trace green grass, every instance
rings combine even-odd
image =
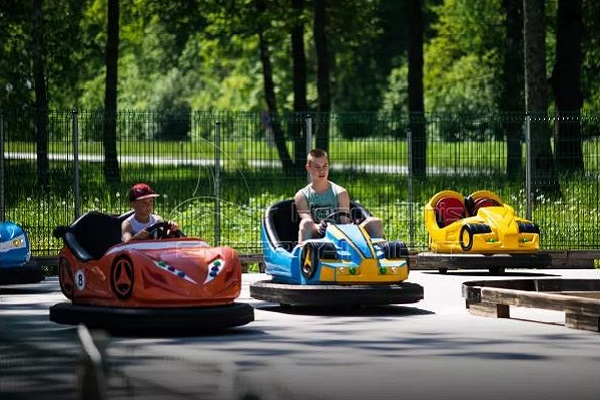
[[[211,166],[159,165],[154,157],[176,157],[189,160],[213,157],[215,147],[209,142],[189,143],[138,142],[118,144],[120,154],[148,156],[145,164],[121,164],[121,183],[114,184],[104,181],[101,163],[80,162],[80,199],[82,213],[93,209],[111,213],[120,213],[130,208],[125,197],[130,184],[140,181],[149,182],[162,196],[156,201],[156,211],[165,217],[179,221],[187,235],[202,237],[214,244],[216,222],[220,222],[220,244],[231,244],[243,253],[259,251],[260,247],[260,222],[265,208],[274,201],[292,197],[296,190],[306,184],[306,175],[284,176],[278,168],[264,169],[248,168],[249,159],[276,159],[275,151],[263,142],[224,142],[222,155],[225,168],[221,171],[219,202],[220,209],[217,213],[214,189],[215,170]],[[464,176],[440,175],[412,181],[412,198],[409,197],[409,178],[405,175],[332,170],[330,178],[348,189],[352,198],[363,204],[374,214],[383,219],[387,238],[405,240],[417,248],[426,248],[427,236],[423,223],[423,205],[439,190],[452,189],[467,194],[478,189],[488,189],[496,192],[521,215],[526,216],[524,180],[510,180],[503,174],[502,143],[484,143],[433,143],[428,148],[428,166],[451,168],[470,168],[489,172]],[[44,195],[37,192],[36,162],[7,159],[5,165],[5,197],[7,218],[22,224],[31,236],[35,255],[55,254],[62,244],[51,235],[53,227],[70,223],[75,216],[74,205],[73,164],[65,161],[52,161],[50,165],[50,191]],[[542,227],[542,247],[547,248],[599,248],[599,182],[597,169],[592,173],[560,177],[563,199],[536,199],[532,219]],[[331,144],[332,165],[341,164],[358,167],[368,164],[396,166],[405,164],[406,142],[349,141]],[[7,152],[35,151],[31,143],[11,142],[4,147]],[[80,144],[82,154],[102,154],[102,144],[96,142]],[[586,142],[586,160],[598,163],[598,143]],[[68,153],[71,149],[65,144],[52,143],[50,153]]]
[[[430,141],[427,146],[427,166],[431,167],[456,169],[463,168],[503,172],[506,168],[506,146],[504,142],[442,142]],[[408,165],[408,156],[407,142],[403,140],[356,140],[331,143],[329,152],[333,163],[352,165],[360,165],[369,164],[389,166]],[[147,156],[180,159],[184,160],[213,159],[216,150],[213,142],[201,139],[191,142],[127,141],[118,143],[118,153],[130,156]],[[263,141],[244,138],[222,139],[220,155],[226,166],[242,167],[249,160],[278,160],[276,150]],[[600,172],[600,142],[593,140],[583,142],[583,153],[587,171]],[[103,147],[101,142],[80,142],[78,149],[80,155],[92,155],[103,156]],[[24,152],[35,153],[35,142],[12,142],[5,143],[5,152]],[[49,142],[49,153],[58,154],[72,154],[73,150],[71,142]],[[292,143],[288,142],[288,151],[292,154]],[[522,152],[525,157],[525,148],[523,144]]]

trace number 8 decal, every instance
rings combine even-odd
[[[75,284],[78,291],[82,291],[85,287],[85,276],[83,270],[78,270],[75,275]]]

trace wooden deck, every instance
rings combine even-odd
[[[471,314],[475,315],[499,318],[510,318],[510,306],[562,311],[565,313],[565,327],[600,332],[600,279],[517,279],[511,280],[472,281],[463,283],[462,294],[466,301],[466,306]]]
[[[464,269],[487,269],[493,273],[503,273],[506,268],[553,268],[558,269],[581,268],[593,268],[600,260],[600,250],[547,250],[532,254],[496,254],[492,255],[472,254],[449,254],[426,252],[422,252],[415,255],[415,263],[410,265],[412,269],[437,269],[441,273],[445,273],[449,270]]]

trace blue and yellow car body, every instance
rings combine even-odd
[[[525,254],[538,252],[540,245],[540,230],[538,225],[527,219],[517,216],[512,206],[506,205],[497,194],[487,190],[479,190],[466,197],[456,191],[445,190],[434,195],[426,205],[424,213],[425,225],[429,235],[429,247],[432,252],[437,253],[462,254],[468,253],[489,254],[507,253],[512,254]]]
[[[323,238],[308,240],[302,243],[296,243],[298,232],[299,218],[294,208],[293,200],[285,200],[269,206],[261,228],[265,272],[271,276],[274,283],[309,285],[318,285],[397,284],[407,279],[409,272],[408,252],[403,242],[371,238],[362,226],[354,224],[329,224]],[[367,211],[353,202],[351,212],[354,217],[364,215]]]

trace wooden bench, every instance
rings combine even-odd
[[[510,318],[510,306],[562,311],[565,313],[565,327],[600,332],[600,279],[518,279],[510,280],[472,281],[463,283],[462,294],[466,301],[466,306],[471,314],[475,315],[499,318]]]

